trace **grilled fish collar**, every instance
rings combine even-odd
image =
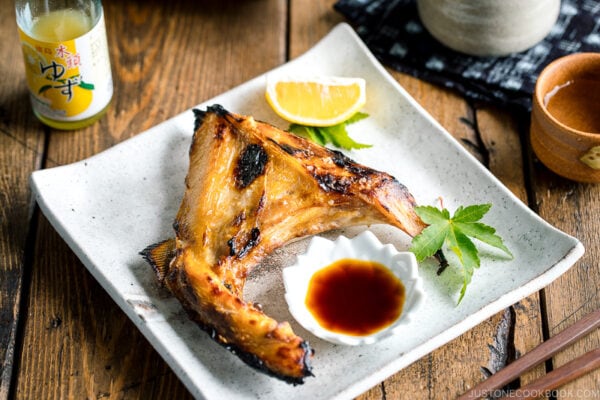
[[[269,253],[293,239],[343,227],[381,223],[394,225],[413,237],[426,226],[414,212],[415,200],[406,188],[390,175],[356,163],[344,155],[247,116],[234,114],[216,104],[203,111],[195,110],[195,130],[190,149],[190,165],[186,180],[186,190],[174,224],[175,237],[147,247],[141,254],[153,267],[158,278],[178,299],[191,317],[215,340],[233,352],[252,367],[293,384],[303,383],[305,377],[312,376],[310,362],[313,352],[308,343],[294,333],[288,322],[278,322],[242,299],[244,284],[249,272]]]

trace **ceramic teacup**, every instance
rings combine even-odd
[[[531,145],[538,159],[551,170],[564,177],[581,182],[600,182],[600,53],[576,53],[556,60],[549,64],[538,77],[533,98],[530,132]]]

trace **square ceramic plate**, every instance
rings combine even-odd
[[[371,116],[350,126],[350,133],[357,141],[374,144],[372,148],[349,152],[349,156],[366,165],[389,172],[410,189],[420,204],[437,205],[437,198],[443,197],[445,206],[453,211],[458,205],[492,203],[493,207],[483,220],[496,228],[514,254],[514,259],[508,259],[492,249],[483,248],[482,262],[460,306],[455,305],[460,282],[451,270],[437,278],[434,263],[424,262],[420,268],[426,296],[418,314],[400,335],[369,346],[346,347],[323,342],[297,326],[286,309],[281,278],[281,268],[292,264],[297,253],[305,248],[307,239],[297,241],[275,252],[248,280],[246,299],[262,303],[266,313],[278,319],[291,321],[297,332],[310,341],[316,351],[313,361],[315,377],[308,378],[303,386],[292,386],[254,371],[213,341],[188,319],[177,301],[157,285],[154,274],[138,253],[148,245],[173,235],[171,227],[182,196],[194,119],[191,109],[89,159],[69,165],[35,172],[32,177],[32,186],[44,214],[93,275],[156,348],[195,396],[208,399],[316,399],[349,398],[357,395],[506,307],[546,285],[563,273],[584,253],[580,241],[550,226],[527,208],[471,156],[390,77],[348,25],[342,24],[304,55],[270,72],[289,75],[306,74],[364,77],[367,83],[367,103],[364,109]],[[235,112],[250,115],[284,128],[288,125],[272,112],[264,99],[265,76],[260,76],[197,107],[218,103]],[[392,243],[400,250],[406,250],[411,240],[402,231],[386,226],[371,226],[371,230],[385,243]],[[351,237],[366,228],[352,228],[342,232]]]

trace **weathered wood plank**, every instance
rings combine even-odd
[[[0,399],[7,398],[16,360],[16,345],[18,320],[26,316],[20,312],[21,296],[27,292],[27,280],[26,251],[32,211],[28,181],[30,173],[40,167],[44,148],[44,132],[41,125],[32,117],[27,91],[22,56],[13,6],[0,7],[0,24],[6,33],[3,38],[3,44],[0,48],[0,70],[2,74],[0,85],[0,269]]]
[[[191,2],[175,0],[168,2],[104,1],[115,85],[115,97],[107,115],[92,127],[76,132],[52,132],[49,143],[47,167],[65,164],[85,158],[136,134],[209,98],[281,63],[285,58],[284,38],[286,2],[261,0],[244,2],[230,0]],[[28,320],[26,326],[16,397],[25,399],[50,398],[141,398],[145,399],[190,398],[189,394],[178,379],[132,324],[91,276],[45,219],[40,217],[35,250]],[[277,44],[264,48],[263,43]]]
[[[580,239],[586,248],[586,253],[570,270],[546,288],[543,296],[547,312],[549,336],[553,335],[600,307],[600,298],[597,291],[600,286],[600,250],[597,245],[600,240],[600,185],[575,183],[557,176],[536,161],[533,172],[533,184],[537,207],[541,216],[556,227]],[[597,370],[559,389],[557,399],[565,399],[597,398],[600,394],[600,371]],[[585,353],[600,346],[600,332],[596,331],[557,355],[553,359],[553,367],[556,368]]]
[[[333,10],[333,5],[337,1],[327,0],[310,1],[310,6],[308,1],[297,0],[290,2],[290,7],[289,58],[293,59],[299,56],[308,50],[320,40],[335,26],[340,23],[345,21],[344,17]]]
[[[527,195],[526,188],[524,159],[521,157],[525,155],[522,143],[526,139],[524,130],[528,128],[523,125],[527,119],[523,114],[514,117],[506,111],[495,108],[486,107],[477,112],[477,124],[483,144],[489,156],[489,168],[502,183],[527,205],[530,200]],[[513,344],[513,357],[517,358],[521,355],[526,353],[538,345],[544,340],[543,333],[543,317],[541,309],[539,293],[535,293],[511,307],[514,319]],[[521,376],[516,387],[526,384],[545,374],[545,366],[543,363]]]

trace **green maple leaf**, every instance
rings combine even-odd
[[[372,147],[372,145],[359,143],[353,140],[349,135],[346,129],[346,126],[353,123],[368,117],[367,113],[358,112],[350,118],[342,123],[336,125],[325,127],[316,127],[297,124],[291,124],[288,129],[289,131],[298,135],[309,139],[319,144],[324,146],[328,144],[332,144],[338,148],[350,150]]]
[[[468,285],[471,281],[475,268],[480,267],[480,261],[478,251],[471,238],[476,239],[501,250],[512,257],[510,250],[505,246],[501,237],[495,234],[496,230],[492,227],[478,221],[491,209],[491,204],[481,204],[458,208],[451,218],[449,210],[428,206],[422,206],[414,208],[417,214],[428,226],[418,235],[413,238],[410,251],[414,253],[418,261],[422,261],[443,250],[444,246],[451,250],[456,256],[462,268],[463,285],[460,292],[458,303],[463,299]]]

